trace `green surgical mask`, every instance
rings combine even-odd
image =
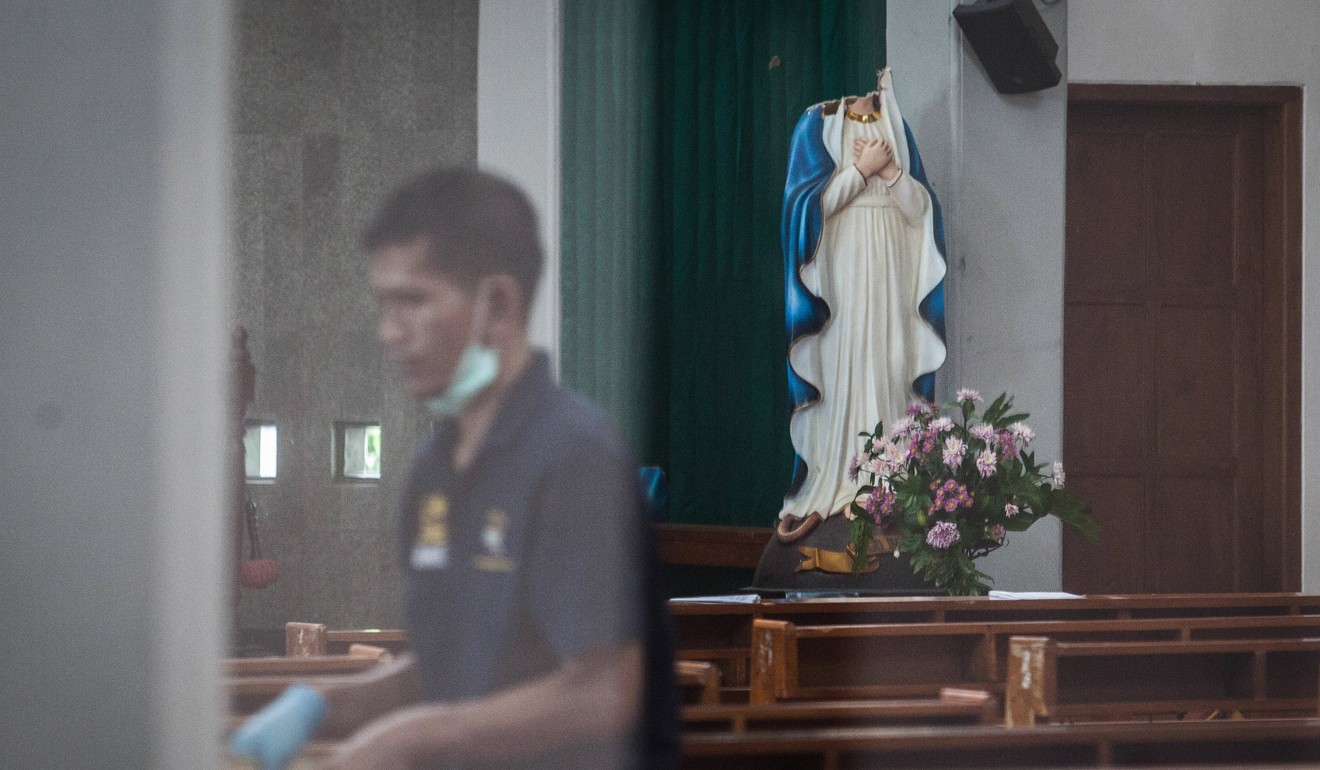
[[[464,351],[459,361],[452,381],[444,392],[426,402],[427,409],[436,416],[449,417],[458,414],[468,402],[497,379],[499,368],[499,357],[496,349],[487,346],[471,343]]]
[[[427,410],[438,417],[450,417],[459,413],[471,400],[495,381],[499,373],[499,350],[479,342],[484,336],[489,309],[489,294],[482,289],[478,296],[469,345],[464,350],[457,365],[451,382],[443,393],[426,401]]]

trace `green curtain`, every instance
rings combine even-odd
[[[641,4],[569,0],[565,9],[564,109],[563,378],[613,409],[644,462],[665,467],[671,486],[670,521],[769,527],[779,509],[792,467],[787,408],[780,214],[790,134],[802,111],[816,102],[871,90],[885,59],[885,3],[879,0],[653,0]],[[625,114],[655,118],[652,126],[609,114],[626,105]],[[601,282],[622,281],[631,291],[601,292]]]
[[[563,15],[561,162],[561,374],[563,381],[590,396],[610,412],[645,463],[661,464],[663,439],[656,434],[666,419],[660,371],[667,349],[661,313],[665,307],[658,210],[661,174],[657,162],[660,135],[658,80],[658,6],[652,1],[566,0]]]

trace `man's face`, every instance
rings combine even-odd
[[[427,258],[429,240],[418,238],[406,244],[386,246],[372,253],[369,270],[369,284],[378,309],[378,337],[389,360],[398,367],[406,389],[421,401],[440,395],[450,385],[458,361],[469,342],[475,304],[473,294],[431,267]]]

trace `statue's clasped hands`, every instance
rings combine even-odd
[[[853,143],[854,162],[858,170],[866,179],[877,174],[889,182],[899,174],[899,168],[894,158],[894,153],[888,142],[882,139],[872,139],[858,138]]]

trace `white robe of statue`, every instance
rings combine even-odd
[[[892,91],[882,87],[879,113],[872,112],[870,122],[855,119],[852,108],[857,100],[846,99],[824,119],[824,141],[836,167],[820,198],[824,222],[816,257],[799,272],[807,289],[826,301],[832,314],[821,333],[799,340],[789,352],[793,368],[821,390],[821,400],[794,413],[789,430],[795,450],[808,463],[808,476],[796,495],[785,499],[780,517],[837,514],[852,502],[858,485],[846,477],[849,463],[861,447],[859,432],[870,432],[881,419],[889,430],[914,398],[911,385],[920,374],[936,370],[944,360],[945,346],[931,326],[918,315],[919,303],[945,275],[931,238],[932,201],[924,187],[907,173],[907,148]],[[865,179],[854,163],[857,139],[886,141],[902,174],[888,183],[878,174]]]

